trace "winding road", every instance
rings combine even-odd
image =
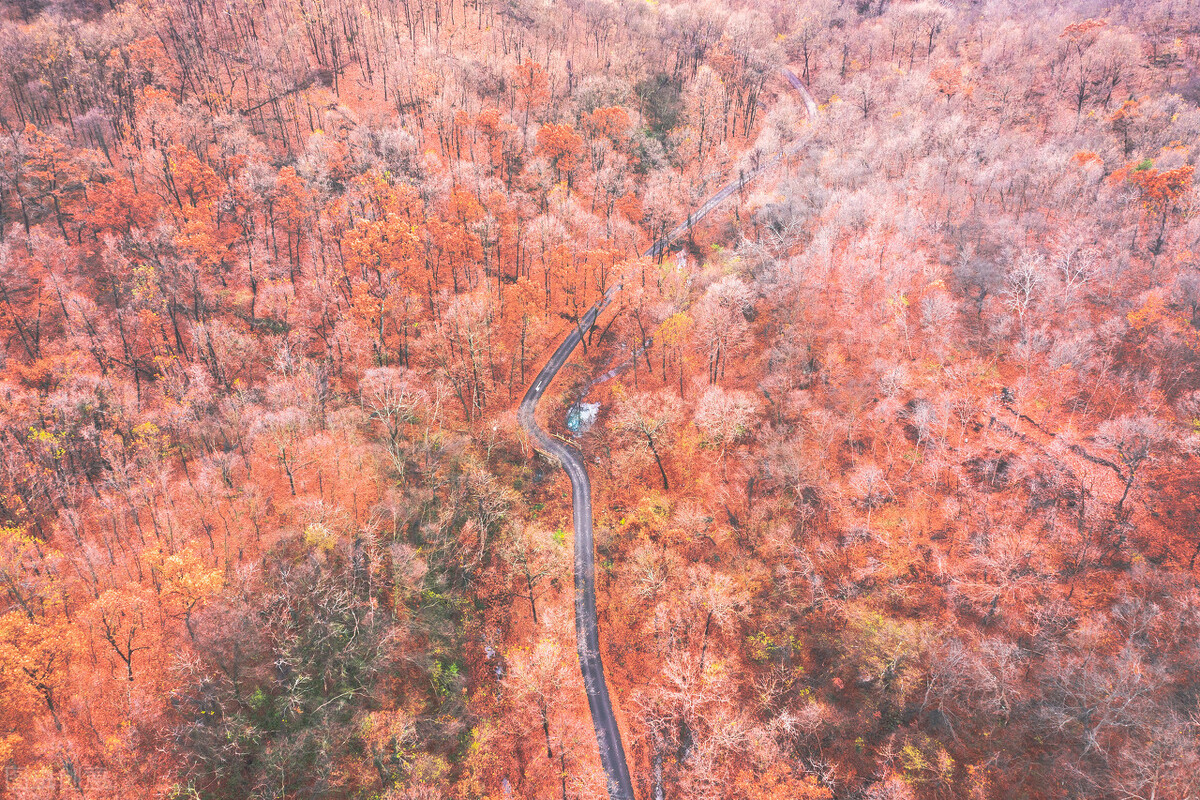
[[[520,423],[535,441],[538,449],[559,463],[568,475],[572,486],[575,566],[575,596],[577,648],[581,670],[611,800],[634,800],[630,773],[604,675],[599,646],[598,621],[595,596],[595,572],[593,526],[590,481],[579,451],[547,433],[538,424],[535,417],[536,407],[544,392],[585,335],[595,324],[599,314],[620,290],[620,283],[608,289],[598,303],[589,310],[549,359],[525,394],[517,412]],[[806,140],[802,137],[754,170],[727,184],[698,208],[682,223],[653,243],[643,256],[658,257],[675,241],[722,203],[756,177],[804,145]],[[801,95],[810,119],[816,116],[817,107],[808,91],[791,71],[784,67],[782,74]],[[656,780],[656,797],[661,795],[661,788]]]
[[[613,800],[634,800],[628,766],[605,680],[599,646],[595,591],[595,568],[590,480],[578,451],[548,434],[538,426],[535,417],[536,406],[543,393],[589,329],[594,325],[598,314],[621,288],[618,284],[610,288],[599,302],[589,310],[578,325],[552,355],[524,396],[518,411],[519,421],[537,443],[539,449],[558,462],[568,474],[572,488],[575,560],[575,595],[577,647],[583,679],[599,747],[601,761],[607,777],[609,797]]]

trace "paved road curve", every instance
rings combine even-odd
[[[599,647],[595,589],[594,542],[590,483],[586,468],[577,450],[552,437],[539,427],[535,418],[536,407],[544,392],[603,310],[622,287],[618,284],[608,289],[602,298],[584,317],[552,355],[524,396],[518,411],[519,421],[537,443],[538,449],[557,461],[567,473],[572,485],[575,561],[575,592],[577,651],[611,800],[634,800],[629,770],[605,680]],[[775,155],[757,169],[728,184],[647,250],[645,257],[656,257],[725,200],[785,156],[797,152],[807,141],[802,137],[783,152]],[[815,117],[817,108],[808,91],[792,72],[784,68],[783,75],[803,97],[809,117]],[[661,782],[656,780],[655,797],[661,797]]]
[[[543,393],[586,333],[594,324],[599,313],[620,289],[618,285],[610,288],[557,349],[542,369],[522,400],[518,414],[521,424],[535,440],[539,449],[558,462],[568,474],[572,485],[575,560],[575,596],[577,647],[583,679],[599,747],[601,761],[607,777],[609,797],[613,800],[634,800],[629,770],[605,680],[599,646],[595,591],[595,576],[593,528],[590,482],[585,466],[577,450],[552,437],[539,427],[535,418],[535,408]]]

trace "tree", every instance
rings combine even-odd
[[[85,191],[85,175],[65,143],[56,137],[45,133],[31,124],[26,124],[18,157],[23,159],[18,186],[27,233],[31,223],[52,210],[56,225],[65,241],[70,241],[67,224],[74,219],[76,205],[83,198]]]
[[[1086,287],[1096,276],[1100,254],[1097,249],[1070,243],[1061,247],[1055,254],[1054,264],[1063,288],[1063,306],[1070,307],[1076,292]]]
[[[0,746],[5,752],[6,758],[10,758],[20,751],[37,745],[27,722],[48,713],[56,730],[62,733],[69,688],[69,667],[81,644],[76,627],[60,613],[61,609],[48,609],[48,614],[32,616],[18,611],[10,611],[0,616],[0,693],[5,699],[5,712],[0,718]]]
[[[634,449],[647,448],[652,455],[659,471],[664,491],[669,491],[669,483],[662,456],[673,439],[673,429],[679,422],[682,412],[682,404],[678,396],[668,390],[649,392],[622,393],[618,398],[618,403],[614,413],[613,424],[617,431],[628,437]]]
[[[418,222],[424,215],[422,204],[414,192],[406,187],[384,189],[378,213],[374,218],[359,218],[345,236],[346,265],[351,274],[352,300],[356,312],[371,335],[376,363],[387,366],[392,360],[408,365],[410,344],[418,318],[416,311],[417,298],[424,293],[432,307],[438,271],[425,273],[421,256],[425,255]],[[452,250],[456,265],[461,262],[465,253],[462,247],[443,245]],[[456,228],[449,236],[453,239],[459,232]]]
[[[113,170],[103,172],[99,178],[86,182],[87,200],[84,214],[96,237],[102,240],[106,235],[133,236],[135,231],[143,231],[149,228],[162,208],[161,199],[150,191],[140,191],[136,183],[126,176]]]
[[[146,613],[146,599],[140,586],[131,585],[123,589],[106,589],[87,610],[87,618],[96,643],[92,645],[96,651],[107,653],[111,662],[113,655],[122,667],[128,682],[135,681],[134,663],[136,654],[152,650],[154,633]]]
[[[1045,258],[1041,254],[1026,252],[1013,262],[1009,269],[1004,288],[1004,293],[1010,307],[1017,315],[1021,331],[1021,342],[1028,341],[1028,315],[1036,300],[1040,298],[1041,291],[1046,279],[1046,269]]]
[[[545,749],[545,762],[539,757],[529,757],[534,763],[522,771],[522,780],[533,779],[533,785],[552,781],[557,776],[563,798],[568,798],[567,782],[568,778],[567,761],[571,754],[566,750],[571,739],[563,735],[570,730],[562,730],[562,721],[557,719],[563,710],[561,690],[579,678],[571,675],[571,650],[561,646],[556,635],[543,629],[530,647],[510,650],[506,655],[508,670],[504,680],[513,708],[523,717],[521,710],[526,709],[533,712],[534,717],[521,739],[527,741],[536,736],[530,728],[534,725],[541,728]],[[556,723],[552,732],[552,720]]]
[[[414,443],[413,426],[422,421],[430,399],[417,374],[407,369],[377,367],[366,371],[360,384],[362,401],[372,417],[383,430],[379,439],[398,478],[403,481],[407,475],[410,452]]]
[[[835,10],[835,5],[827,0],[817,0],[799,4],[797,14],[798,18],[793,26],[787,42],[789,56],[793,58],[799,57],[803,64],[802,78],[805,86],[811,86],[813,78],[812,71],[813,64],[817,59],[818,47],[829,32],[831,19]]]
[[[1101,445],[1114,452],[1120,468],[1114,470],[1125,486],[1116,506],[1118,513],[1122,510],[1140,470],[1165,438],[1158,420],[1143,416],[1137,417],[1123,416],[1102,423],[1097,430],[1096,440]]]
[[[524,114],[522,130],[527,129],[529,120],[530,112],[543,106],[550,98],[548,73],[542,65],[529,59],[514,66],[513,71],[513,83],[516,93],[520,98]]]
[[[492,322],[494,310],[489,298],[480,292],[462,295],[455,299],[446,310],[436,329],[436,334],[445,355],[438,368],[462,406],[464,417],[468,420],[476,419],[484,410],[494,390],[494,352],[492,348]]]
[[[718,448],[723,458],[728,447],[748,437],[758,411],[757,404],[748,393],[738,390],[727,390],[717,386],[709,386],[697,402],[694,418],[696,423],[710,444]]]
[[[1123,171],[1138,190],[1143,207],[1150,215],[1158,217],[1158,226],[1150,251],[1156,255],[1160,253],[1165,239],[1167,218],[1184,213],[1193,183],[1194,165],[1186,165],[1173,169],[1162,171],[1152,167],[1147,160]]]
[[[537,134],[537,152],[549,159],[557,180],[561,180],[565,175],[568,191],[571,187],[573,171],[583,150],[584,142],[571,126],[563,124],[548,124],[541,127]]]
[[[1102,107],[1107,107],[1116,89],[1140,60],[1140,49],[1136,40],[1128,34],[1111,28],[1106,20],[1088,19],[1065,27],[1059,38],[1060,54],[1060,81],[1074,104],[1076,114],[1081,115],[1087,100],[1098,99]]]
[[[273,195],[267,209],[272,236],[272,246],[276,259],[280,259],[278,229],[282,227],[285,239],[287,259],[290,266],[289,273],[292,283],[296,282],[301,264],[303,242],[312,219],[310,206],[313,201],[309,189],[291,166],[280,169],[276,177]]]
[[[167,556],[157,567],[160,595],[170,610],[171,616],[182,615],[190,639],[195,639],[193,616],[208,601],[219,592],[223,584],[223,577],[220,571],[209,567],[191,550]]]
[[[631,123],[629,114],[624,107],[617,106],[595,108],[587,117],[587,124],[593,134],[607,137],[615,144],[622,144],[627,136]]]
[[[750,348],[749,329],[746,317],[752,297],[750,289],[736,276],[728,275],[710,285],[692,313],[693,318],[699,320],[695,335],[707,356],[709,384],[714,384],[724,376],[725,368],[730,358]]]
[[[395,650],[385,615],[354,590],[350,570],[337,561],[324,568],[310,556],[296,551],[299,542],[292,540],[267,562],[261,585],[243,585],[197,619],[197,654],[180,664],[180,686],[172,698],[178,715],[171,740],[183,784],[197,797],[210,798],[273,792],[312,796],[339,790],[355,777],[336,768],[360,734],[359,699],[375,691],[392,663]]]
[[[703,161],[707,145],[724,140],[726,132],[725,121],[729,103],[719,77],[710,67],[702,66],[683,92],[683,104],[688,121],[695,132],[697,152],[696,157],[698,161]]]
[[[550,537],[543,531],[530,526],[515,525],[506,544],[505,562],[512,565],[515,574],[514,578],[521,590],[516,595],[529,601],[532,620],[535,625],[539,624],[537,605],[538,596],[546,590],[541,585],[548,580],[552,584],[556,584],[562,576],[564,567],[563,560],[565,553],[557,533]]]

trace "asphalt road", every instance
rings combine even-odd
[[[789,83],[800,95],[806,107],[806,111],[809,118],[812,119],[816,117],[818,111],[818,107],[813,97],[801,80],[789,69],[785,67],[781,69],[782,74]]]
[[[586,333],[594,326],[598,315],[622,287],[617,285],[610,288],[560,345],[539,373],[520,404],[518,415],[521,424],[537,443],[537,448],[558,462],[568,474],[572,487],[575,563],[575,596],[577,647],[582,675],[611,800],[634,800],[630,774],[605,679],[599,645],[595,590],[594,540],[590,480],[579,452],[540,428],[535,417],[536,407],[543,394]],[[800,149],[807,141],[802,137],[782,152],[769,159],[758,168],[723,187],[677,226],[653,244],[645,253],[645,257],[656,257],[723,202],[760,174]],[[810,119],[816,117],[817,107],[808,91],[793,73],[785,68],[782,74],[802,96]],[[655,796],[661,798],[661,781],[656,779]]]
[[[620,289],[620,285],[610,288],[557,349],[542,369],[522,400],[518,413],[521,424],[536,441],[538,449],[557,461],[568,474],[572,487],[575,562],[575,595],[577,648],[581,670],[611,800],[634,800],[631,780],[623,747],[605,680],[599,645],[595,590],[595,574],[593,524],[590,483],[586,469],[578,451],[546,433],[536,422],[535,409],[542,395],[588,330],[593,326],[599,313]]]

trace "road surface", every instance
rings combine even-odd
[[[814,98],[800,79],[789,69],[785,67],[781,70],[784,77],[795,90],[800,94],[802,99],[805,104],[807,114],[810,119],[814,119],[818,111],[818,107]]]
[[[605,680],[599,646],[595,590],[595,574],[593,528],[590,482],[585,466],[578,451],[546,433],[536,422],[535,409],[542,395],[588,330],[593,326],[599,313],[620,289],[619,285],[610,288],[557,349],[542,369],[522,400],[518,413],[521,424],[537,443],[537,448],[558,462],[568,474],[572,487],[575,565],[575,594],[577,647],[583,679],[611,800],[634,800],[629,770]]]
[[[593,306],[552,355],[524,396],[518,411],[519,422],[537,443],[537,448],[559,463],[568,474],[572,487],[575,566],[575,596],[577,647],[583,679],[611,800],[634,800],[630,774],[605,679],[599,645],[595,590],[593,518],[589,477],[579,452],[540,428],[535,417],[536,407],[544,392],[587,332],[593,327],[599,314],[622,287],[617,285],[608,289],[599,302]],[[756,169],[727,184],[698,208],[683,222],[651,245],[644,256],[656,257],[725,200],[786,156],[797,152],[807,141],[802,137]],[[802,96],[810,119],[816,116],[817,107],[808,91],[793,73],[785,68],[783,75]],[[657,769],[655,783],[655,797],[661,797],[661,769]]]

